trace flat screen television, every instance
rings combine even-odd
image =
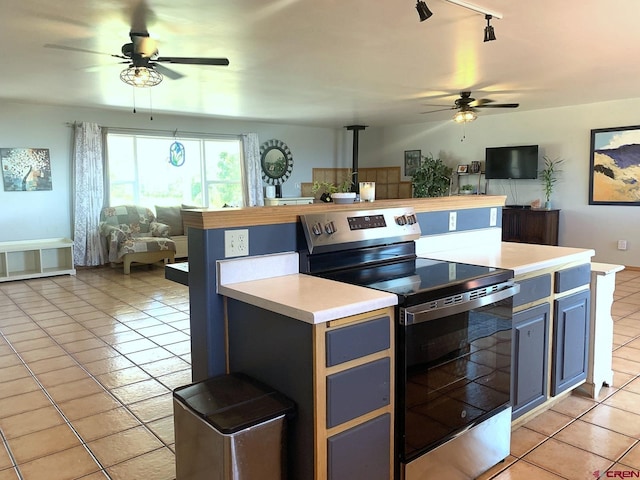
[[[538,145],[529,145],[527,146],[491,147],[486,147],[485,166],[485,179],[536,179],[538,175]]]

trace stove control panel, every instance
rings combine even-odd
[[[326,212],[301,215],[301,221],[307,243],[309,253],[319,253],[329,251],[335,251],[368,246],[382,245],[418,239],[421,233],[417,217],[412,207],[397,207],[382,209],[324,211]]]

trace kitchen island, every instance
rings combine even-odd
[[[393,449],[394,295],[298,274],[297,252],[304,241],[298,228],[298,216],[305,209],[362,209],[362,206],[310,205],[277,208],[279,212],[269,223],[262,214],[259,225],[251,225],[254,209],[241,209],[234,214],[226,210],[219,219],[214,212],[199,212],[201,222],[190,230],[190,251],[201,251],[201,261],[190,260],[189,279],[192,308],[192,338],[194,342],[194,381],[198,365],[212,371],[212,357],[222,353],[224,370],[242,371],[265,382],[293,398],[300,408],[292,438],[294,462],[293,478],[347,478],[359,458],[376,459],[367,478],[392,478]],[[432,203],[428,199],[415,201],[414,207],[424,236],[416,241],[420,256],[505,267],[514,271],[518,280],[528,285],[515,308],[518,339],[534,339],[521,350],[534,353],[539,364],[535,383],[529,378],[515,379],[517,415],[532,415],[585,380],[574,372],[588,347],[578,347],[579,354],[550,356],[560,348],[569,354],[574,348],[566,342],[585,337],[584,329],[588,321],[588,281],[584,281],[585,264],[588,268],[593,250],[504,244],[500,240],[500,209],[503,198],[484,198],[478,203],[459,203],[448,199]],[[250,257],[224,260],[224,231],[247,226]],[[449,232],[449,219],[453,210],[457,215],[457,232]],[[564,321],[562,331],[573,332],[559,340],[555,329]],[[514,360],[516,366],[531,361],[530,356],[519,358],[516,352]],[[551,304],[559,308],[560,315],[551,319]],[[199,356],[198,344],[206,343],[205,357]],[[363,345],[356,341],[361,338],[373,339]],[[376,202],[376,209],[388,206]],[[535,391],[539,385],[544,395]]]
[[[249,373],[274,386],[296,400],[302,411],[293,434],[294,478],[308,478],[312,470],[314,479],[347,478],[354,463],[369,469],[367,479],[386,479],[393,459],[393,390],[387,386],[393,381],[393,311],[394,299],[383,292],[295,273],[296,253],[221,261],[218,292],[227,298],[230,369]],[[478,254],[454,252],[430,255],[448,261],[484,263],[512,269],[524,290],[514,298],[514,339],[512,393],[514,425],[546,408],[584,382],[586,376],[589,321],[589,279],[592,250],[504,243],[488,257],[479,258]],[[372,336],[375,345],[349,358],[341,365],[330,365],[329,335],[346,335],[348,348],[358,351],[358,338]],[[360,387],[338,393],[330,388],[332,378],[338,378],[359,368],[367,372],[368,389],[356,380],[347,381]],[[330,412],[342,404],[363,406],[341,423],[332,424]],[[371,458],[388,458],[386,462],[371,463]],[[349,336],[350,329],[357,329],[359,336]],[[384,332],[385,342],[379,343],[380,331]],[[378,329],[377,336],[366,329]],[[342,459],[335,454],[338,450],[343,453]],[[370,294],[373,303],[366,305]],[[274,268],[284,263],[289,267]]]

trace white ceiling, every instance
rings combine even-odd
[[[148,109],[150,93],[154,111],[334,127],[355,124],[377,126],[451,119],[452,112],[420,114],[438,108],[426,104],[452,105],[460,90],[472,90],[474,98],[489,98],[501,103],[520,103],[519,111],[638,97],[640,37],[638,0],[529,1],[503,0],[473,0],[474,4],[502,14],[504,18],[491,20],[498,40],[483,43],[485,20],[482,15],[443,0],[426,0],[434,16],[421,24],[412,0],[147,0],[153,14],[146,23],[151,36],[157,39],[160,56],[228,57],[229,67],[182,65],[170,66],[186,76],[178,80],[167,79],[153,89],[136,89],[135,100],[139,109]],[[43,47],[50,44],[117,54],[128,41],[131,10],[138,1],[76,0],[4,0],[0,20],[0,99],[132,110],[134,90],[120,81],[118,60],[109,56]],[[485,109],[479,115],[509,113],[515,110]]]

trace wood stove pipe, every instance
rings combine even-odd
[[[363,130],[368,127],[364,125],[351,125],[344,127],[348,130],[353,131],[353,143],[352,166],[352,191],[359,193],[358,168],[358,153],[359,139],[358,135],[360,130]]]

